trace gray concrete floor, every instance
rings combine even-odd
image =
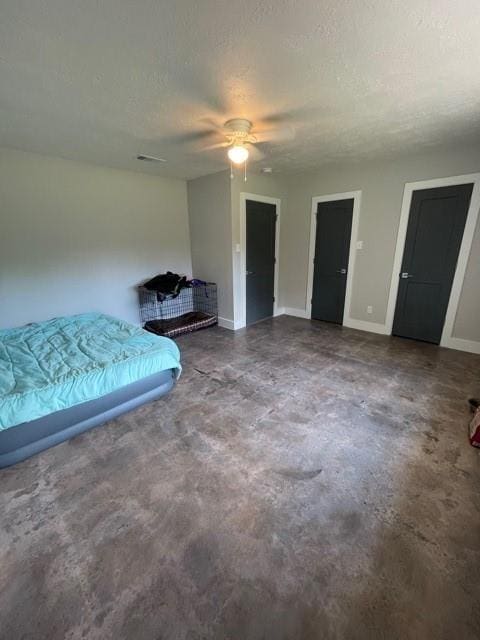
[[[364,639],[467,640],[480,638],[480,457],[467,441],[467,397],[480,394],[480,357],[401,339],[380,336],[282,316],[236,333],[213,328],[177,340],[183,353],[184,373],[173,394],[0,473],[0,637],[4,639],[295,640]]]

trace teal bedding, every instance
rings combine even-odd
[[[168,338],[158,336],[118,319],[97,313],[90,313],[69,317],[63,317],[12,329],[0,330],[0,430],[8,428],[105,395],[121,387],[163,370],[174,369],[178,377],[181,370],[179,350],[175,343]]]

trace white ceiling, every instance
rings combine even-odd
[[[208,129],[211,120],[220,125],[229,117],[244,116],[267,127],[286,122],[295,129],[295,139],[278,145],[261,145],[268,158],[262,163],[280,171],[297,171],[336,161],[385,157],[436,145],[480,141],[480,6],[478,0],[100,0],[0,0],[0,145],[111,166],[190,178],[226,168],[225,151],[195,152],[202,143],[194,134]],[[138,152],[167,158],[167,164],[148,165],[134,160]]]

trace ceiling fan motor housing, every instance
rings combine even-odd
[[[228,121],[223,125],[228,132],[227,137],[231,139],[231,144],[243,144],[247,142],[255,142],[256,138],[249,134],[253,124],[249,120],[241,118],[235,118]]]
[[[248,135],[252,127],[252,123],[249,120],[240,118],[235,118],[226,122],[224,126],[227,129],[232,133],[239,135]]]

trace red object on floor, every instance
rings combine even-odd
[[[472,420],[470,424],[469,434],[470,442],[473,446],[480,448],[480,406],[476,411]]]

